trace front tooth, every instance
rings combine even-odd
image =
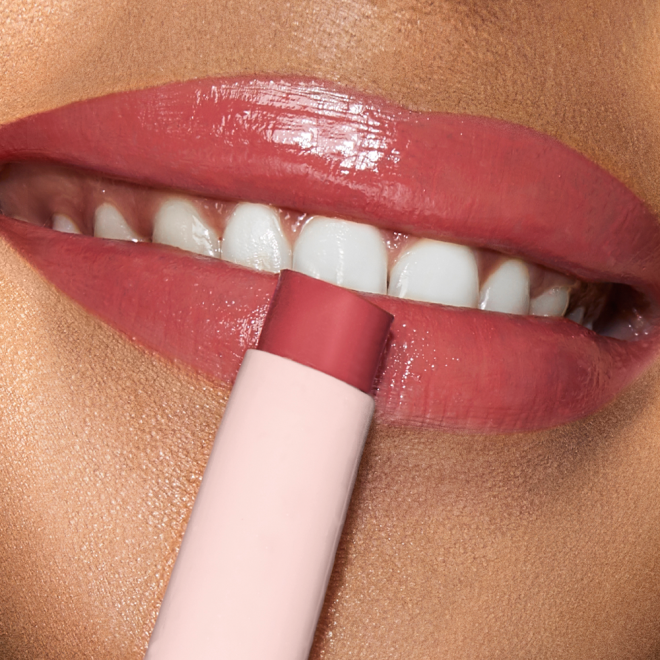
[[[80,230],[70,217],[64,214],[54,214],[52,218],[52,228],[56,231],[62,232],[64,233],[81,234]]]
[[[282,230],[277,210],[272,207],[254,203],[240,203],[236,207],[228,222],[222,238],[222,258],[227,261],[258,270],[276,273],[283,269],[291,267],[291,248]]]
[[[384,294],[387,288],[387,251],[380,233],[376,228],[369,225],[325,217],[313,217],[303,228],[294,248],[293,259],[293,269],[316,278],[348,288],[364,292]]]
[[[197,209],[190,203],[184,200],[172,199],[163,203],[155,215],[152,242],[168,245],[199,254],[214,257],[220,257],[220,241],[216,232],[205,223]]]
[[[483,310],[522,315],[528,314],[530,301],[529,290],[529,272],[525,263],[516,259],[508,259],[498,266],[496,270],[490,275],[481,289],[479,308]]]
[[[529,313],[536,316],[557,317],[563,316],[568,307],[570,296],[570,287],[552,287],[531,300]]]
[[[390,295],[418,301],[473,308],[477,306],[479,290],[478,268],[473,251],[465,246],[428,239],[421,239],[401,255],[392,269],[389,290]]]
[[[117,208],[110,204],[105,203],[96,208],[94,219],[94,236],[101,238],[139,242],[144,240],[131,228]]]

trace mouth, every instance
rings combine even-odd
[[[245,350],[254,346],[280,269],[289,267],[365,293],[396,317],[375,395],[378,422],[481,432],[508,432],[548,428],[594,413],[634,380],[656,355],[660,272],[660,227],[651,212],[623,185],[587,159],[551,139],[524,128],[485,118],[416,113],[322,82],[289,78],[194,81],[82,102],[0,128],[0,234],[67,295],[139,343],[223,383],[232,383]]]

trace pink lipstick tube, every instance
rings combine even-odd
[[[145,657],[149,660],[305,660],[309,655],[374,407],[370,392],[393,317],[355,293],[292,271],[282,271],[256,350],[248,350],[238,373],[203,478]]]

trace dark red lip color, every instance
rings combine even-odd
[[[484,118],[415,113],[328,84],[307,80],[232,79],[194,81],[87,101],[0,127],[0,160],[53,160],[151,186],[176,188],[213,197],[266,202],[287,208],[352,218],[407,233],[499,249],[586,279],[626,283],[657,301],[660,296],[660,227],[645,206],[617,180],[572,150],[531,130]],[[566,320],[508,316],[379,297],[377,303],[395,315],[390,345],[377,390],[377,418],[383,422],[477,431],[517,431],[555,426],[594,412],[613,398],[649,364],[656,352],[656,329],[647,337],[630,343],[604,338]],[[254,345],[276,277],[152,245],[134,245],[66,235],[4,219],[0,231],[57,286],[99,316],[143,344],[225,382],[232,381],[245,348]]]

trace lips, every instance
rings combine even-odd
[[[22,120],[0,129],[0,161],[38,160],[59,162],[152,187],[179,189],[213,198],[250,200],[318,214],[351,218],[391,230],[511,253],[585,280],[623,283],[656,301],[660,295],[660,228],[651,212],[617,180],[569,148],[530,130],[491,119],[410,112],[376,99],[312,80],[231,79],[195,81],[91,100]],[[385,423],[477,431],[504,432],[539,429],[565,423],[595,412],[635,379],[656,355],[657,328],[634,341],[611,340],[567,320],[510,316],[374,296],[373,300],[396,316],[376,393],[377,419]],[[162,247],[119,243],[65,234],[2,218],[0,233],[62,291],[139,343],[223,382],[232,383],[245,350],[255,344],[276,277]]]

